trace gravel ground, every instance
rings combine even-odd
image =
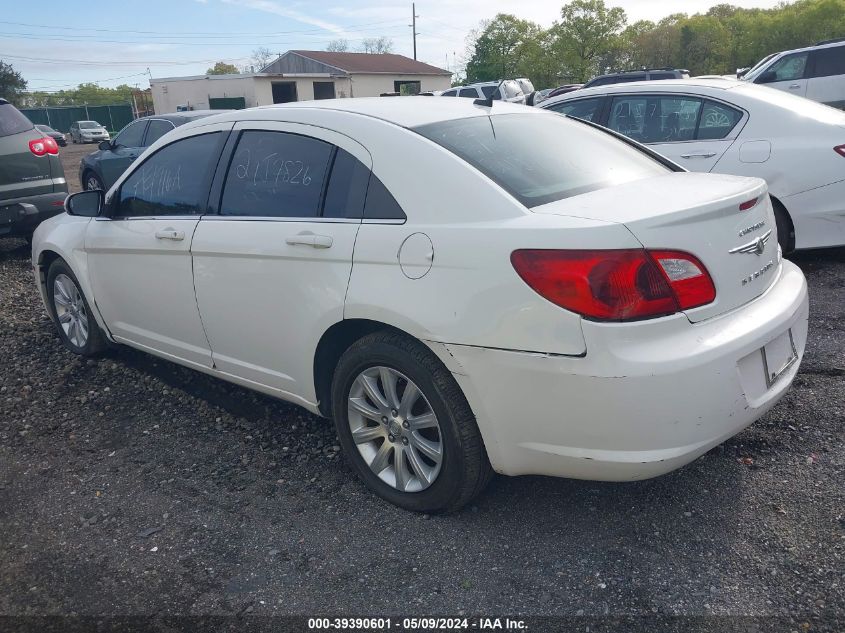
[[[70,192],[73,193],[81,190],[78,171],[81,158],[88,154],[93,152],[98,149],[96,144],[75,144],[68,142],[68,146],[60,148],[59,156],[64,169]]]
[[[781,616],[795,624],[786,630],[845,630],[845,598],[845,248],[796,256],[812,288],[810,341],[801,371],[787,397],[761,421],[680,471],[654,480],[625,484],[597,483],[535,477],[496,478],[475,505],[454,516],[432,517],[408,514],[383,502],[363,488],[340,457],[332,425],[300,409],[125,348],[96,361],[84,360],[64,351],[39,301],[23,241],[0,241],[0,549],[0,615],[338,614],[723,615]],[[67,179],[77,186],[74,166]]]

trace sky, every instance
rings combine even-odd
[[[202,74],[220,59],[240,66],[249,65],[251,52],[260,45],[280,53],[290,49],[323,50],[332,39],[345,38],[354,52],[364,39],[384,36],[393,39],[394,52],[412,57],[411,2],[388,0],[363,0],[354,3],[335,0],[149,0],[130,2],[123,0],[45,0],[39,3],[16,0],[0,0],[0,60],[13,65],[28,82],[28,89],[53,91],[73,87],[85,81],[111,87],[122,83],[147,88],[149,78]],[[503,11],[548,27],[558,18],[563,0],[418,0],[417,5],[417,59],[453,71],[464,66],[467,34],[483,20]],[[675,12],[697,13],[721,2],[717,0],[605,0],[609,6],[620,6],[626,11],[629,23],[642,19],[656,20]],[[731,0],[735,6],[768,8],[776,5],[779,0]]]

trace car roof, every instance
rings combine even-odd
[[[213,110],[208,109],[204,110],[196,110],[179,112],[156,115],[150,115],[145,117],[141,117],[137,120],[148,120],[152,119],[167,120],[173,122],[185,122],[204,117],[216,115],[230,111],[228,110]]]
[[[640,81],[606,85],[580,89],[551,98],[543,102],[540,107],[547,107],[556,103],[575,99],[614,93],[623,93],[633,90],[640,91],[683,92],[692,88],[724,91],[735,87],[747,85],[747,83],[739,80],[721,79],[668,79],[657,82],[653,81]]]
[[[215,122],[249,120],[255,120],[258,112],[261,120],[284,120],[284,114],[286,110],[313,111],[328,110],[375,118],[406,128],[411,128],[436,122],[481,116],[518,113],[527,114],[534,114],[542,112],[530,106],[499,101],[494,101],[492,107],[475,105],[473,99],[433,99],[423,96],[405,96],[398,98],[388,99],[377,97],[365,97],[296,102],[264,106],[242,110],[231,111],[214,117]],[[196,125],[203,125],[210,122],[206,119]]]
[[[799,48],[781,51],[774,54],[774,56],[777,56],[795,53],[819,49],[835,47],[841,47],[845,46],[845,41],[841,40],[831,41],[824,43],[819,43]]]

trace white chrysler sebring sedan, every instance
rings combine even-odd
[[[576,91],[543,102],[540,107],[600,124],[639,142],[692,171],[761,177],[767,181],[774,208],[781,245],[786,250],[845,245],[845,112],[767,87],[722,79],[689,79],[620,84]]]
[[[624,481],[656,476],[686,464],[764,415],[789,388],[805,348],[808,310],[806,283],[799,269],[781,258],[766,184],[760,179],[688,173],[632,142],[583,122],[512,104],[409,97],[398,99],[344,99],[235,111],[183,125],[155,142],[105,195],[97,190],[74,194],[66,203],[67,212],[40,225],[33,240],[33,262],[41,293],[66,347],[87,356],[118,342],[294,403],[334,420],[344,453],[363,481],[379,495],[406,509],[431,512],[454,510],[479,493],[493,472]]]

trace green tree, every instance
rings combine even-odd
[[[23,93],[26,89],[27,83],[19,72],[15,71],[11,65],[0,60],[0,98],[3,98],[15,104],[19,104]]]
[[[207,69],[206,74],[209,75],[238,74],[239,74],[239,70],[235,65],[221,61],[217,61],[213,67]]]
[[[542,72],[542,64],[544,31],[536,24],[526,20],[521,20],[510,14],[498,14],[491,20],[482,22],[480,31],[473,34],[467,51],[469,59],[466,66],[467,82],[484,81],[492,81],[519,76],[527,76],[535,81],[534,73]]]
[[[579,80],[589,79],[593,75],[606,69],[598,67],[600,60],[611,55],[618,45],[619,34],[626,25],[627,18],[624,10],[618,7],[607,7],[604,0],[574,0],[561,8],[561,20],[552,27],[554,42],[553,47],[557,52],[561,61],[567,66],[574,77]]]

